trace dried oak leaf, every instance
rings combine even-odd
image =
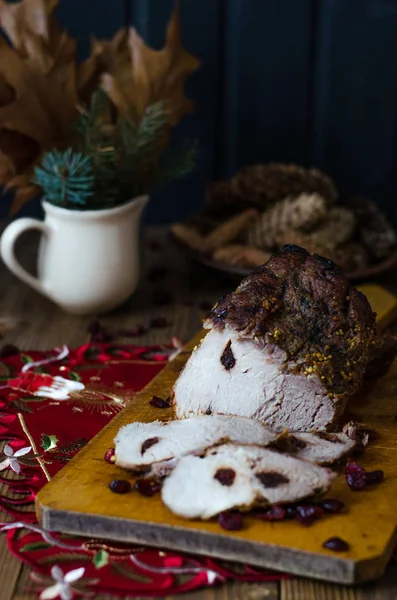
[[[58,4],[58,0],[23,0],[13,4],[0,0],[0,19],[2,27],[15,50],[25,59],[27,63],[43,72],[47,72],[56,64],[74,59],[76,51],[76,42],[59,28],[54,12]]]
[[[58,65],[72,62],[76,62],[77,50],[77,42],[59,27],[55,14],[55,10],[58,5],[58,0],[24,0],[12,4],[0,0],[0,20],[2,27],[16,52],[32,70],[47,74],[52,68]],[[86,101],[99,81],[99,64],[98,57],[92,52],[89,58],[78,65],[76,63],[76,84],[82,99]],[[0,96],[1,98],[2,87],[0,82]]]
[[[17,188],[10,213],[14,214],[27,202],[39,194],[39,190],[30,180],[35,166],[41,157],[42,153],[55,147],[64,148],[69,145],[73,131],[72,122],[77,118],[77,107],[82,102],[86,102],[99,80],[99,58],[94,54],[81,64],[76,64],[77,42],[60,28],[54,12],[59,0],[24,0],[12,4],[0,0],[0,21],[12,48],[4,40],[0,40],[0,184],[7,189]]]
[[[0,107],[0,152],[7,157],[0,170],[4,185],[8,188],[17,188],[11,211],[11,215],[18,211],[23,204],[37,195],[38,189],[30,181],[34,166],[43,152],[54,147],[67,147],[73,134],[72,124],[77,116],[78,97],[76,83],[76,68],[74,62],[57,65],[47,74],[36,72],[11,48],[4,42],[0,42],[0,72],[15,91],[15,99],[10,103]]]
[[[119,31],[115,38],[113,46],[109,45],[103,48],[102,56],[106,57],[108,71],[102,77],[102,87],[112,100],[121,114],[135,121],[140,121],[147,107],[157,102],[164,101],[167,105],[169,112],[169,123],[171,127],[177,124],[183,115],[193,110],[192,102],[184,96],[184,81],[200,66],[200,61],[183,48],[180,37],[180,17],[178,4],[176,4],[167,27],[165,47],[160,50],[155,50],[147,46],[134,28],[130,28],[127,35],[124,39]],[[97,42],[97,53],[100,48],[100,42]]]

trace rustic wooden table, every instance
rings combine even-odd
[[[204,304],[212,303],[223,293],[233,288],[235,283],[200,267],[189,265],[168,239],[165,230],[161,228],[149,228],[145,235],[144,266],[140,287],[130,301],[119,310],[101,319],[104,325],[113,330],[147,322],[151,316],[166,316],[170,323],[169,328],[153,330],[139,338],[139,343],[154,343],[168,341],[174,333],[187,342],[200,328]],[[20,349],[45,350],[67,343],[72,348],[88,341],[87,326],[92,318],[76,317],[67,314],[20,282],[0,264],[0,333],[2,337],[0,344],[16,344]],[[397,570],[392,564],[380,581],[363,586],[351,588],[296,578],[278,583],[247,584],[234,583],[208,590],[181,595],[179,599],[200,600],[385,600],[397,599]],[[37,595],[25,592],[29,582],[29,570],[8,553],[4,537],[0,537],[0,600],[33,600]],[[22,240],[19,252],[22,262],[31,269],[35,262],[37,240],[33,237]],[[147,275],[153,266],[165,266],[166,272],[158,282],[150,281]],[[378,281],[384,285],[396,290],[397,273],[393,273]],[[159,300],[166,300],[165,290],[169,293],[169,304],[158,306]],[[0,512],[0,521],[8,518]],[[100,596],[105,600],[110,600],[110,596]]]

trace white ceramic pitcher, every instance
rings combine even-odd
[[[12,272],[23,281],[61,306],[64,310],[76,314],[96,314],[111,310],[124,302],[134,291],[138,285],[140,267],[139,244],[139,228],[141,214],[148,201],[148,196],[140,196],[123,205],[110,209],[87,211],[67,210],[43,201],[45,216],[44,222],[30,218],[20,218],[13,222],[5,229],[0,242],[0,250],[3,261]],[[28,273],[16,259],[14,251],[15,243],[20,234],[30,229],[37,229],[43,234],[40,241],[38,260],[38,278]]]

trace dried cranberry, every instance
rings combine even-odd
[[[171,294],[166,290],[162,289],[158,289],[153,292],[153,304],[156,306],[163,306],[167,305],[171,303],[173,298]]]
[[[366,472],[365,475],[366,484],[370,485],[375,484],[381,482],[384,478],[384,474],[383,470],[375,470],[370,472]]]
[[[146,497],[152,497],[161,490],[161,485],[159,481],[154,479],[145,479],[141,478],[136,480],[134,486],[134,490]]]
[[[234,482],[236,475],[236,473],[233,469],[229,468],[222,468],[217,470],[214,476],[214,477],[221,485],[226,486],[231,486]]]
[[[340,500],[336,499],[325,499],[320,502],[320,506],[325,512],[330,513],[337,513],[341,511],[344,507],[344,502]]]
[[[166,267],[161,265],[157,265],[153,267],[152,267],[148,273],[148,280],[151,282],[156,282],[163,278],[166,275],[167,271]]]
[[[157,396],[153,396],[151,401],[148,403],[154,407],[159,408],[170,408],[171,406],[170,399],[169,397],[165,400]]]
[[[344,540],[338,537],[331,537],[323,543],[323,547],[327,549],[332,550],[336,552],[341,552],[348,551],[350,547],[348,543]]]
[[[267,488],[276,488],[289,482],[289,479],[284,475],[275,471],[271,471],[267,472],[261,472],[255,474],[256,478],[260,481],[263,486]]]
[[[297,521],[306,526],[310,525],[324,513],[321,507],[316,505],[298,505],[297,508],[297,512],[296,517]]]
[[[256,518],[267,521],[274,521],[283,520],[286,516],[286,510],[284,507],[275,505],[263,511],[252,513]]]
[[[111,464],[113,464],[114,463],[116,459],[115,454],[115,448],[108,448],[105,453],[104,457],[105,461]]]
[[[233,531],[241,530],[243,527],[243,523],[242,514],[237,511],[224,511],[218,515],[218,522],[221,527],[226,530]]]
[[[230,370],[235,366],[236,362],[231,346],[231,340],[229,340],[225,347],[220,359],[221,364],[223,365],[226,370]]]
[[[349,462],[346,466],[345,473],[346,481],[350,488],[354,491],[358,491],[364,488],[366,484],[366,474],[365,469],[354,462]]]
[[[151,328],[164,328],[172,324],[166,319],[168,318],[164,317],[157,317],[151,319],[149,324]]]
[[[116,334],[120,337],[132,337],[130,338],[137,337],[143,335],[147,332],[147,329],[142,325],[138,325],[132,327],[128,329],[119,329]]]
[[[131,485],[129,481],[125,480],[113,480],[109,485],[110,490],[115,493],[122,494],[128,493],[131,489]]]
[[[159,438],[158,437],[154,437],[146,440],[142,443],[141,450],[141,455],[142,455],[151,447],[159,442]]]
[[[20,350],[14,345],[8,344],[10,345],[4,345],[0,350],[0,358],[6,358],[15,355],[19,354]]]

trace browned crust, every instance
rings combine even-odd
[[[287,353],[286,369],[295,374],[318,375],[330,395],[341,402],[337,409],[339,415],[343,410],[345,401],[360,388],[368,365],[374,360],[383,344],[383,336],[377,331],[375,316],[365,296],[353,287],[334,263],[325,258],[310,254],[304,249],[294,246],[284,246],[281,251],[273,255],[269,262],[255,271],[242,281],[236,291],[220,299],[208,316],[206,325],[220,329],[229,327],[240,333],[242,337],[253,339],[261,344],[274,344]]]

